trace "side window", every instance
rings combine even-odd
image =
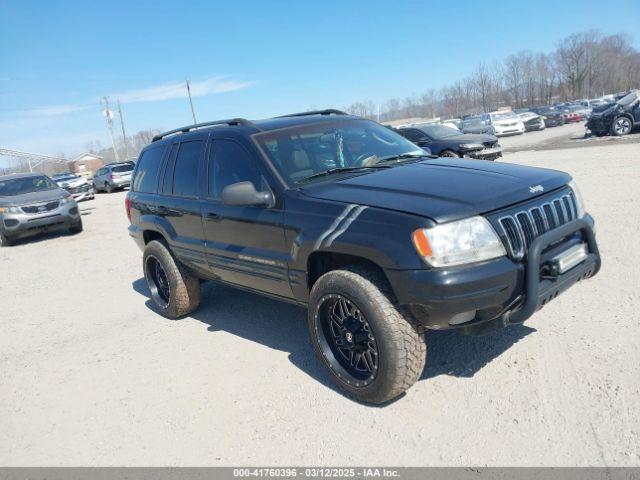
[[[424,135],[417,131],[418,130],[408,129],[404,129],[402,130],[401,131],[403,136],[409,140],[413,142],[419,141],[423,139]]]
[[[162,146],[145,150],[138,162],[138,166],[134,177],[132,190],[135,191],[145,193],[155,193],[160,168],[163,154],[165,150]]]
[[[245,181],[249,181],[253,183],[256,189],[260,190],[261,186],[261,174],[253,156],[244,148],[236,142],[228,140],[213,140],[209,158],[208,179],[208,188],[209,196],[218,198],[226,186],[239,182]]]
[[[180,144],[175,162],[172,192],[175,195],[180,196],[193,197],[198,195],[199,186],[198,179],[198,169],[201,149],[203,143],[201,140],[184,142]]]
[[[177,143],[172,145],[165,168],[161,189],[162,194],[168,195],[171,194],[172,188],[172,181],[174,173],[176,156],[179,147],[179,143]]]

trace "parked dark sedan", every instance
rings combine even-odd
[[[541,106],[537,107],[533,107],[529,110],[543,117],[545,123],[545,127],[551,127],[560,126],[565,124],[565,119],[562,112],[558,110],[553,107],[547,106]]]
[[[498,138],[492,135],[480,134],[465,134],[455,129],[439,124],[427,124],[400,128],[396,131],[420,147],[428,148],[432,154],[442,157],[465,157],[486,160],[494,160],[502,156],[502,149],[498,142]]]

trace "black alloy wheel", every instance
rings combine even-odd
[[[322,352],[328,364],[335,374],[349,384],[359,387],[366,386],[375,379],[378,369],[378,347],[373,330],[362,312],[353,302],[341,295],[335,294],[329,294],[324,297],[318,310],[319,320],[317,324],[321,330],[321,335],[318,335]]]
[[[171,289],[167,275],[161,263],[155,256],[149,255],[146,260],[145,271],[145,275],[149,289],[154,300],[161,306],[166,307],[169,305],[171,296]]]

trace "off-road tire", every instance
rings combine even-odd
[[[78,234],[82,232],[83,230],[83,224],[81,218],[78,222],[70,227],[69,228],[69,232],[72,234]]]
[[[316,354],[336,385],[350,397],[363,402],[377,404],[386,402],[400,396],[417,381],[423,372],[426,358],[426,344],[423,335],[419,333],[409,319],[402,315],[395,303],[393,294],[385,278],[375,269],[358,266],[353,266],[331,271],[321,276],[314,285],[310,294],[308,321],[311,339]],[[319,319],[322,299],[331,294],[336,294],[348,299],[359,308],[366,318],[375,337],[379,351],[377,372],[372,381],[364,386],[357,386],[349,379],[339,375],[331,366],[326,352],[321,345],[319,336],[323,334]]]
[[[191,274],[173,255],[164,243],[160,241],[154,240],[148,243],[144,251],[143,258],[143,269],[145,277],[151,289],[149,272],[147,270],[147,265],[149,265],[149,258],[153,257],[159,262],[164,270],[169,283],[170,291],[169,300],[167,304],[160,303],[152,294],[152,299],[158,310],[164,316],[171,319],[177,319],[185,316],[197,309],[200,303],[201,295],[200,283],[197,277]]]
[[[443,150],[445,151],[441,152],[439,156],[441,157],[456,158],[460,158],[460,154],[459,156],[457,153],[450,150]]]

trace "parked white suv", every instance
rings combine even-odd
[[[512,111],[498,111],[494,112],[491,112],[487,114],[483,114],[481,118],[484,123],[492,125],[494,129],[494,135],[498,136],[515,135],[523,134],[525,131],[525,126],[521,118]]]

